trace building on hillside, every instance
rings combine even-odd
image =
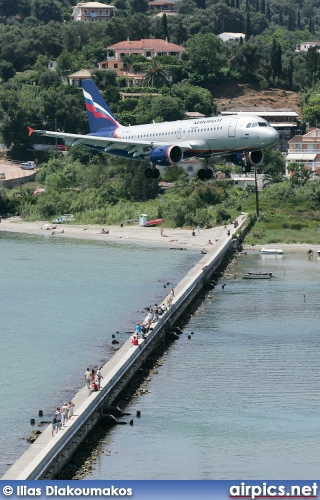
[[[99,69],[111,69],[128,71],[128,69],[126,64],[121,61],[124,56],[135,55],[140,55],[150,60],[157,56],[165,56],[169,55],[177,57],[179,60],[182,56],[182,54],[186,52],[185,48],[181,46],[162,39],[152,39],[130,40],[128,37],[126,41],[119,42],[108,47],[107,48],[107,59],[99,63]]]
[[[72,16],[72,20],[77,21],[90,22],[97,21],[101,21],[108,22],[112,16],[114,12],[115,7],[113,5],[109,5],[99,2],[88,2],[84,3],[78,3],[73,9]]]
[[[154,15],[160,12],[165,13],[174,13],[175,9],[175,2],[167,0],[161,0],[163,1],[158,0],[148,1],[148,10],[149,14]]]
[[[298,120],[299,115],[294,109],[284,108],[273,108],[265,106],[237,106],[237,107],[221,112],[221,115],[237,115],[248,114],[261,117],[268,121],[272,127],[273,127],[279,132],[279,141],[276,148],[283,152],[287,152],[287,143],[296,133],[300,131],[300,123]]]
[[[311,41],[309,42],[302,42],[296,45],[296,47],[295,51],[298,52],[302,51],[306,52],[307,51],[311,48],[316,47],[317,51],[320,51],[320,42],[315,41]]]
[[[82,69],[70,75],[69,76],[69,84],[72,86],[78,87],[82,87],[82,81],[84,80],[91,79],[92,75],[92,73],[97,68],[94,68],[90,69]]]
[[[320,175],[320,128],[315,128],[310,130],[304,135],[295,135],[289,142],[289,148],[287,152],[286,160],[286,164],[287,168],[290,163],[293,162],[303,163],[306,169],[314,170],[315,174]]]
[[[238,43],[240,43],[241,37],[244,42],[245,40],[245,35],[246,34],[242,33],[224,32],[218,35],[218,36],[223,42],[227,42],[232,41]]]
[[[171,55],[180,58],[185,51],[184,47],[175,44],[162,39],[143,39],[136,41],[128,39],[122,42],[119,42],[111,46],[107,47],[107,60],[98,63],[99,69],[115,70],[117,73],[117,77],[124,77],[127,81],[127,87],[135,87],[142,86],[143,79],[145,76],[145,72],[135,73],[130,66],[122,60],[124,56],[135,55],[140,55],[150,60],[156,56]]]

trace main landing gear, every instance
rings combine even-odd
[[[201,168],[198,172],[198,177],[201,181],[210,180],[212,179],[213,175],[213,173],[212,169],[208,168],[204,169],[205,168]]]
[[[160,175],[160,172],[158,168],[154,167],[149,167],[145,169],[145,177],[148,179],[158,179]]]
[[[247,158],[247,152],[245,151],[243,152],[242,163],[242,171],[243,173],[247,173],[251,172],[251,167],[249,163],[248,165]]]

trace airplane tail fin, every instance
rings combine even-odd
[[[89,121],[90,131],[92,133],[102,130],[109,132],[113,131],[117,128],[121,126],[115,119],[110,109],[104,100],[102,96],[93,81],[89,79],[90,80],[83,80],[82,85],[84,95],[85,103]]]

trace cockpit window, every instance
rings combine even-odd
[[[267,125],[267,123],[263,122],[258,122],[258,125],[261,127],[266,127]]]
[[[246,128],[250,128],[251,127],[251,123],[248,123],[246,126]]]
[[[255,122],[251,124],[251,128],[256,127],[259,125],[257,124],[259,123]]]

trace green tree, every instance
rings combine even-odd
[[[128,162],[125,172],[122,176],[121,182],[121,193],[123,198],[133,201],[142,202],[157,197],[159,193],[159,184],[158,180],[152,179],[146,179],[144,172],[147,164],[143,162],[138,163],[136,162]]]
[[[62,17],[62,12],[59,4],[54,0],[34,0],[32,6],[33,13],[38,20],[48,24],[51,21],[55,21],[62,22],[63,18]]]
[[[117,75],[116,71],[112,70],[95,70],[92,74],[92,78],[95,82],[95,83],[100,90],[104,90],[105,88],[110,86],[112,87],[116,87],[117,83],[116,82]]]
[[[133,13],[142,13],[146,14],[148,10],[148,1],[146,0],[130,0],[129,3]]]
[[[192,85],[187,81],[177,84],[173,85],[170,90],[170,95],[179,98],[183,103],[184,101],[184,106],[187,111],[195,111],[206,115],[207,116],[211,116],[216,109],[213,103],[212,96],[210,91],[201,87]]]
[[[175,98],[170,96],[161,96],[154,98],[151,102],[151,110],[150,108],[151,115],[155,121],[173,121],[185,118],[184,117],[184,109],[183,104],[180,99]]]
[[[17,15],[22,17],[26,17],[30,15],[30,2],[27,0],[16,0],[12,1],[8,0],[0,0],[0,16],[2,16],[6,18],[12,17]]]
[[[307,169],[303,163],[296,162],[292,162],[287,166],[288,171],[292,173],[291,180],[293,184],[300,184],[304,185],[308,182],[307,181],[311,179],[314,174],[314,170],[313,172],[312,169]]]
[[[148,68],[145,76],[143,80],[143,86],[149,87],[160,88],[165,85],[171,85],[169,80],[168,75],[163,66],[163,65],[153,58]]]
[[[248,10],[246,14],[245,27],[245,39],[247,42],[252,35],[251,22],[250,17],[250,13]]]
[[[211,33],[207,33],[205,34],[198,34],[189,39],[187,43],[187,50],[189,58],[188,65],[190,72],[190,77],[191,83],[197,84],[201,86],[207,86],[218,80],[223,59],[222,54],[223,47],[221,41]]]
[[[7,81],[12,78],[13,78],[16,72],[11,62],[3,61],[0,60],[0,77],[3,81]]]

